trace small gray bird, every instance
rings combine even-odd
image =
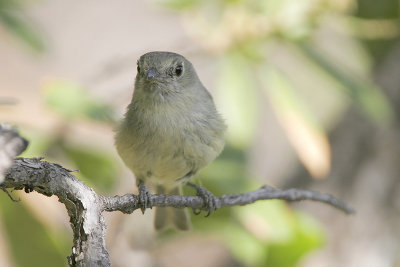
[[[139,200],[142,206],[142,213],[152,203],[144,183],[148,181],[157,188],[157,194],[181,194],[181,184],[187,184],[197,189],[197,194],[203,198],[210,212],[215,209],[215,197],[205,189],[201,187],[188,182],[189,178],[195,175],[198,171],[212,162],[220,153],[224,146],[224,133],[226,129],[226,125],[218,112],[211,96],[199,79],[194,68],[190,62],[179,54],[168,52],[149,52],[140,57],[137,64],[137,73],[133,96],[124,118],[118,128],[115,138],[116,149],[124,162],[133,172],[136,176],[139,192]],[[171,223],[181,230],[187,230],[190,226],[189,218],[185,209],[167,208],[156,208],[155,225],[156,229],[161,229]]]

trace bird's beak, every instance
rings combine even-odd
[[[154,78],[159,75],[158,71],[154,68],[150,68],[147,73],[146,78],[146,79],[150,79]]]

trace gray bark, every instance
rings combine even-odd
[[[4,179],[4,175],[6,171],[12,164],[14,158],[25,150],[29,142],[23,138],[19,136],[18,132],[6,125],[0,125],[0,185]]]
[[[58,164],[44,161],[40,158],[18,158],[6,173],[4,182],[0,186],[4,190],[10,189],[23,190],[28,193],[34,190],[46,196],[56,195],[65,206],[67,210],[73,232],[73,246],[72,253],[68,258],[69,266],[110,266],[110,258],[105,243],[106,226],[102,211],[120,211],[128,214],[141,207],[138,196],[133,194],[128,194],[121,196],[108,197],[98,194],[91,188],[71,174],[72,171],[65,168]],[[347,213],[353,213],[352,209],[344,203],[329,195],[313,191],[295,189],[281,190],[267,186],[254,191],[242,194],[226,195],[217,198],[217,208],[223,207],[249,204],[259,200],[272,199],[282,199],[290,201],[311,200],[323,202],[333,206]],[[151,195],[153,206],[182,208],[187,207],[198,209],[207,210],[201,197],[195,196]]]

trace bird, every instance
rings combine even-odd
[[[203,187],[194,184],[189,181],[194,176],[203,168],[211,163],[223,150],[225,143],[224,137],[227,127],[221,115],[217,110],[211,95],[201,82],[192,63],[183,56],[174,52],[154,51],[142,55],[137,62],[137,73],[132,98],[124,116],[116,129],[115,144],[118,153],[127,167],[134,173],[139,191],[139,200],[143,214],[147,207],[152,207],[151,199],[146,184],[150,183],[155,188],[157,194],[182,195],[182,185],[186,184],[195,188],[198,196],[202,197],[208,210],[208,216],[216,207],[216,199],[214,195]],[[186,209],[181,209],[169,207],[157,207],[155,213],[155,227],[158,231],[170,225],[180,230],[190,230],[190,219]]]

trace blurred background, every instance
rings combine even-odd
[[[143,217],[139,210],[128,216],[117,212],[105,214],[108,226],[107,243],[113,266],[297,266],[306,267],[354,266],[375,267],[400,266],[400,87],[399,1],[389,0],[175,0],[141,1],[137,0],[95,1],[0,0],[0,121],[14,125],[31,144],[23,157],[45,157],[48,161],[60,163],[67,168],[80,170],[77,176],[100,193],[110,195],[137,192],[133,175],[124,167],[113,146],[113,129],[130,101],[139,55],[152,50],[173,51],[184,55],[194,64],[202,81],[212,94],[229,127],[226,149],[217,160],[199,174],[202,184],[217,195],[246,192],[267,184],[281,188],[295,187],[322,191],[336,196],[356,208],[357,214],[348,216],[328,206],[315,202],[288,203],[280,201],[265,201],[244,207],[222,208],[207,218],[192,215],[193,231],[181,233],[172,230],[159,233],[153,231],[153,211],[149,209]],[[55,197],[49,198],[36,193],[12,192],[22,202],[12,203],[6,194],[0,194],[0,266],[64,266],[72,246],[72,236],[65,208]]]

